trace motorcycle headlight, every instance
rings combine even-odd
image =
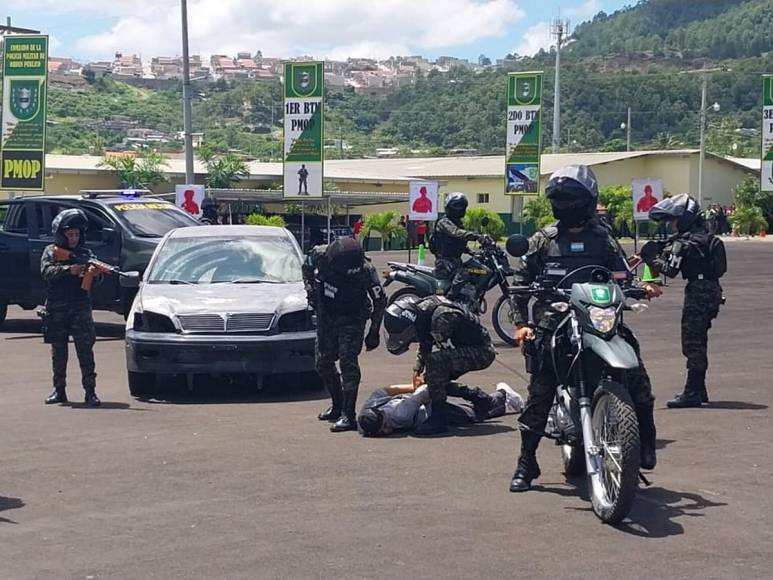
[[[590,306],[588,310],[590,319],[595,330],[605,334],[611,332],[615,326],[617,318],[617,311],[615,307],[601,308],[593,306]]]

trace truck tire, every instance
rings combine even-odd
[[[6,318],[7,314],[7,304],[4,300],[0,300],[0,325],[1,327]]]

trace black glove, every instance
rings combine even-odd
[[[379,347],[380,343],[380,336],[378,330],[372,330],[368,332],[365,338],[364,343],[366,347],[366,351],[369,352]]]
[[[481,235],[479,240],[481,244],[485,246],[489,245],[493,245],[495,243],[493,239],[490,236],[486,235]]]

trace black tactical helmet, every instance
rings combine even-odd
[[[446,195],[445,206],[445,211],[447,216],[452,219],[458,219],[463,218],[469,205],[468,200],[464,193],[458,192],[453,192]]]
[[[387,349],[391,354],[398,355],[407,351],[410,345],[416,338],[416,332],[415,323],[418,317],[417,300],[415,296],[406,296],[399,299],[387,307],[384,318],[384,327],[389,336],[387,342]]]
[[[580,225],[595,215],[599,192],[597,178],[589,167],[582,165],[572,165],[561,168],[552,174],[548,183],[545,194],[553,209],[554,217],[563,225],[571,227]]]
[[[649,218],[656,222],[677,220],[677,228],[679,233],[689,230],[692,225],[701,218],[701,213],[700,206],[689,194],[685,193],[673,197],[664,199],[651,208],[649,214]]]
[[[84,212],[79,209],[72,208],[64,210],[55,216],[51,226],[56,245],[67,248],[67,241],[65,235],[66,230],[71,229],[80,229],[80,235],[79,246],[85,244],[85,235],[88,225],[88,221]]]

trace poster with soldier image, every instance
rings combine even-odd
[[[0,121],[0,189],[16,191],[40,191],[44,190],[46,125],[48,37],[44,35],[18,35],[5,37],[3,60],[3,96],[2,117]]]
[[[505,193],[511,195],[532,195],[538,193],[540,172],[541,131],[542,89],[543,72],[538,71],[513,73],[508,76],[507,112],[506,164],[505,173]]]
[[[324,93],[324,67],[322,62],[286,62],[284,69],[284,198],[323,197],[324,129],[323,99]]]
[[[773,75],[763,75],[763,104],[762,127],[761,176],[761,191],[773,191]]]

